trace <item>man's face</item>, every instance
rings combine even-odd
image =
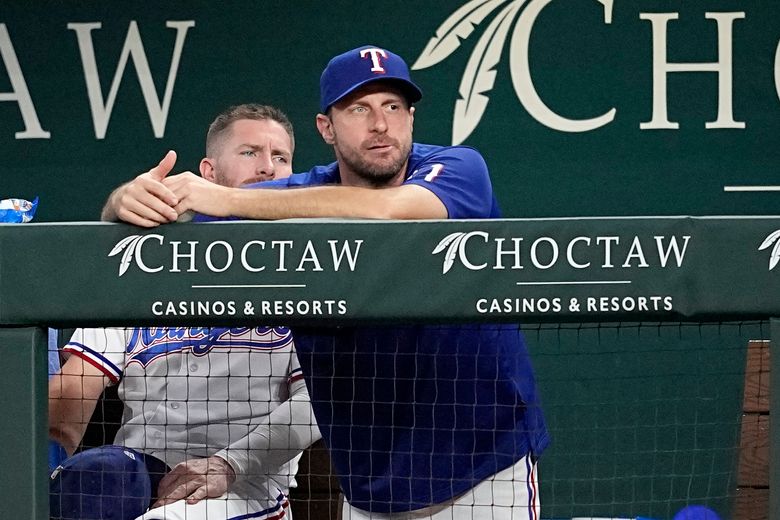
[[[292,163],[293,147],[291,138],[282,125],[271,119],[260,120],[242,119],[233,122],[220,137],[216,147],[218,151],[215,156],[203,159],[201,163],[201,173],[204,178],[221,185],[231,187],[262,181],[289,177],[292,173]]]
[[[318,127],[325,141],[333,145],[344,183],[377,186],[400,184],[403,180],[412,144],[413,116],[414,112],[400,90],[387,83],[374,82],[359,89],[331,107],[330,116],[318,115]]]

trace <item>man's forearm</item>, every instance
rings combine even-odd
[[[239,478],[250,478],[254,475],[272,473],[276,472],[284,464],[299,454],[306,448],[321,438],[309,401],[308,394],[293,396],[270,413],[265,422],[256,426],[248,435],[215,454],[230,463]]]
[[[446,209],[439,199],[431,192],[418,186],[408,186],[375,189],[358,187],[334,186],[319,186],[315,187],[282,189],[238,189],[228,190],[222,200],[224,205],[219,216],[234,216],[248,219],[271,220],[294,218],[317,218],[321,217],[342,218],[405,219],[431,219],[448,217]]]
[[[73,383],[78,376],[63,376],[56,373],[51,379],[49,384],[48,427],[49,438],[59,443],[66,451],[68,455],[72,455],[78,447],[82,439],[91,416],[96,404],[94,400],[85,398],[80,392],[79,383]]]

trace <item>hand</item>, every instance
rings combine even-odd
[[[102,220],[120,220],[143,227],[153,227],[176,220],[178,215],[174,208],[179,202],[175,194],[164,185],[163,181],[173,168],[177,157],[175,152],[171,150],[164,157],[158,165],[115,190],[110,197],[103,210]]]
[[[218,217],[230,216],[228,205],[226,201],[230,188],[221,186],[189,172],[165,178],[162,182],[167,189],[178,199],[178,204],[173,207],[179,216],[189,211],[194,211],[206,215]]]
[[[186,498],[187,503],[192,504],[206,498],[216,498],[226,493],[229,487],[236,479],[235,471],[223,458],[215,456],[205,458],[191,459],[176,465],[160,482],[158,489],[158,500],[153,504],[152,508],[160,507]]]

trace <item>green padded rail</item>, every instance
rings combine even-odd
[[[780,315],[780,301],[774,288],[780,284],[780,268],[773,268],[780,255],[780,217],[708,218],[575,218],[569,219],[393,222],[339,221],[234,222],[213,224],[182,224],[146,230],[124,225],[91,223],[0,225],[0,325],[70,325],[89,322],[94,325],[167,324],[190,325],[261,323],[303,324],[325,319],[334,324],[385,320],[404,321],[488,320],[529,322],[767,318]]]

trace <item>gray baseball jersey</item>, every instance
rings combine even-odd
[[[218,455],[229,461],[236,471],[238,489],[245,488],[248,494],[256,492],[276,500],[280,491],[286,495],[289,487],[294,486],[294,477],[301,448],[320,437],[308,404],[308,396],[296,355],[292,336],[286,327],[259,327],[255,328],[119,328],[78,329],[63,350],[67,353],[75,354],[102,371],[113,384],[118,384],[118,394],[124,405],[123,420],[114,442],[156,456],[171,466],[190,458]],[[289,446],[289,436],[273,435],[277,426],[271,414],[275,411],[287,423],[279,426],[301,432],[307,443],[303,446]],[[286,442],[273,442],[281,437],[287,438]]]

